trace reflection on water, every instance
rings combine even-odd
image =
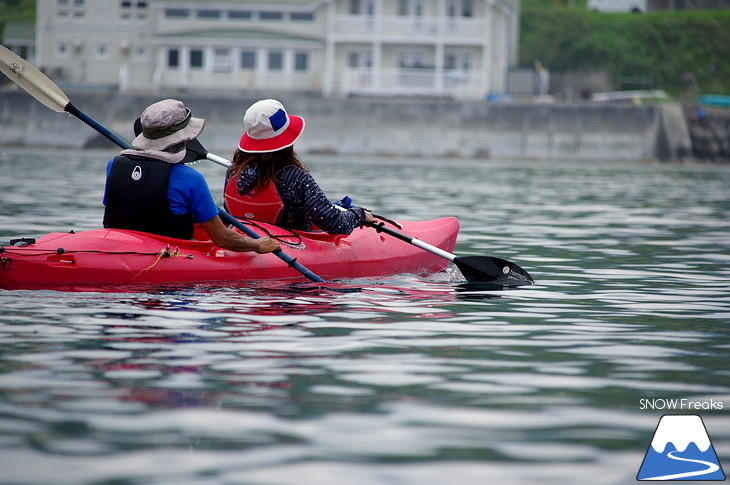
[[[0,483],[17,484],[407,484],[625,484],[633,482],[660,416],[668,410],[642,409],[639,400],[681,398],[700,403],[723,402],[724,408],[679,411],[701,414],[722,463],[730,462],[730,375],[726,361],[729,349],[730,167],[702,165],[603,164],[429,160],[346,160],[318,158],[309,165],[332,199],[348,194],[359,203],[394,218],[418,219],[457,214],[462,224],[456,253],[493,255],[515,261],[534,275],[537,285],[506,290],[467,285],[453,270],[425,279],[405,275],[396,278],[314,283],[261,282],[255,285],[148,288],[122,292],[0,292]],[[52,153],[20,151],[0,155],[0,239],[99,226],[105,152]],[[224,175],[219,167],[199,164],[217,194]]]

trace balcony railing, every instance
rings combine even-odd
[[[487,34],[485,19],[475,18],[432,17],[418,16],[420,17],[387,16],[347,15],[336,15],[334,22],[335,39],[340,39],[377,36],[383,38],[412,38],[417,37],[432,38],[436,37],[450,39],[483,39]]]
[[[476,71],[446,70],[439,71],[434,69],[410,68],[396,68],[378,69],[359,68],[345,70],[342,77],[341,90],[342,95],[356,94],[389,95],[450,96],[455,98],[476,99],[485,96],[483,81],[483,74]]]

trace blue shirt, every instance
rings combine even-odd
[[[204,176],[192,168],[180,163],[176,163],[171,166],[168,190],[168,195],[171,211],[175,214],[181,215],[191,212],[197,222],[205,222],[218,215],[218,210]],[[107,178],[110,173],[113,159],[107,164]],[[106,192],[103,199],[106,205]]]

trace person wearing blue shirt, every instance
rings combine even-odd
[[[182,163],[186,157],[186,143],[195,138],[203,131],[204,119],[192,117],[189,109],[180,100],[167,99],[150,105],[140,116],[141,132],[131,144],[135,149],[124,150],[108,163],[104,199],[104,227],[135,230],[188,240],[193,237],[194,222],[200,223],[211,239],[218,246],[232,251],[266,253],[281,249],[278,242],[268,237],[256,239],[247,237],[226,227],[220,218],[211,193],[202,174]]]

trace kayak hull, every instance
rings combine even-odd
[[[70,289],[100,286],[153,285],[177,283],[210,283],[281,279],[305,279],[302,275],[274,254],[238,253],[219,248],[210,241],[177,239],[129,230],[109,229],[97,229],[75,233],[50,233],[24,247],[4,246],[0,255],[0,289]],[[251,226],[259,235],[270,234],[279,236],[285,253],[325,280],[405,274],[428,275],[444,269],[449,261],[368,227],[356,228],[351,235],[331,235],[315,232],[295,232],[262,223]],[[453,251],[459,227],[457,219],[448,217],[427,221],[401,222],[403,232],[449,252]]]

